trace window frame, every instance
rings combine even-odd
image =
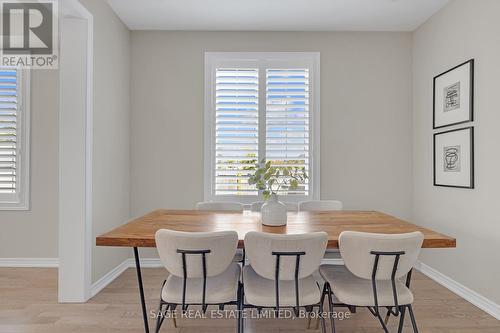
[[[214,185],[215,139],[215,93],[216,69],[222,67],[235,67],[258,68],[259,72],[259,146],[264,145],[264,153],[265,149],[266,123],[265,118],[266,96],[266,68],[281,68],[285,67],[308,68],[310,77],[309,88],[310,99],[309,110],[309,129],[310,133],[309,142],[309,184],[310,188],[307,196],[299,195],[281,196],[280,200],[287,202],[298,202],[306,200],[318,200],[320,196],[320,52],[205,52],[204,115],[204,201],[236,201],[245,204],[263,200],[262,195],[215,195]],[[259,159],[263,158],[259,154]]]
[[[30,117],[30,70],[20,68],[16,68],[17,72],[18,98],[18,106],[16,126],[16,193],[0,193],[0,211],[30,210]]]

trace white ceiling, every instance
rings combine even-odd
[[[445,5],[450,0],[139,0],[108,0],[113,9],[128,27],[133,30],[220,30],[243,31],[388,31],[412,31]]]

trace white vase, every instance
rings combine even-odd
[[[282,226],[286,225],[287,219],[287,206],[283,203],[279,201],[277,195],[273,194],[271,198],[264,203],[261,208],[262,224],[268,226]]]

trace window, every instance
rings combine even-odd
[[[29,83],[29,74],[25,71],[14,68],[0,67],[0,209],[5,210],[21,210],[29,208],[29,195],[28,191],[29,187]]]
[[[208,52],[205,57],[205,200],[224,201],[230,200],[248,203],[259,200],[259,192],[254,185],[248,185],[248,178],[257,162],[264,159],[277,167],[282,166],[303,167],[310,178],[293,191],[280,191],[281,200],[295,202],[319,197],[319,53],[286,52],[270,53],[253,52],[245,53],[234,52],[216,53]]]

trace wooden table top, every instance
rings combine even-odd
[[[304,212],[289,212],[287,226],[277,227],[262,226],[259,212],[215,212],[191,210],[168,210],[160,209],[149,213],[96,238],[96,246],[156,247],[154,238],[157,230],[162,229],[168,229],[180,231],[203,232],[234,230],[239,234],[239,246],[242,247],[245,234],[250,231],[258,231],[282,234],[293,234],[320,231],[328,232],[328,248],[338,248],[338,237],[342,231],[357,231],[377,233],[402,233],[420,231],[425,235],[423,248],[449,248],[457,246],[455,239],[428,229],[420,227],[386,214],[375,211],[344,211]]]

